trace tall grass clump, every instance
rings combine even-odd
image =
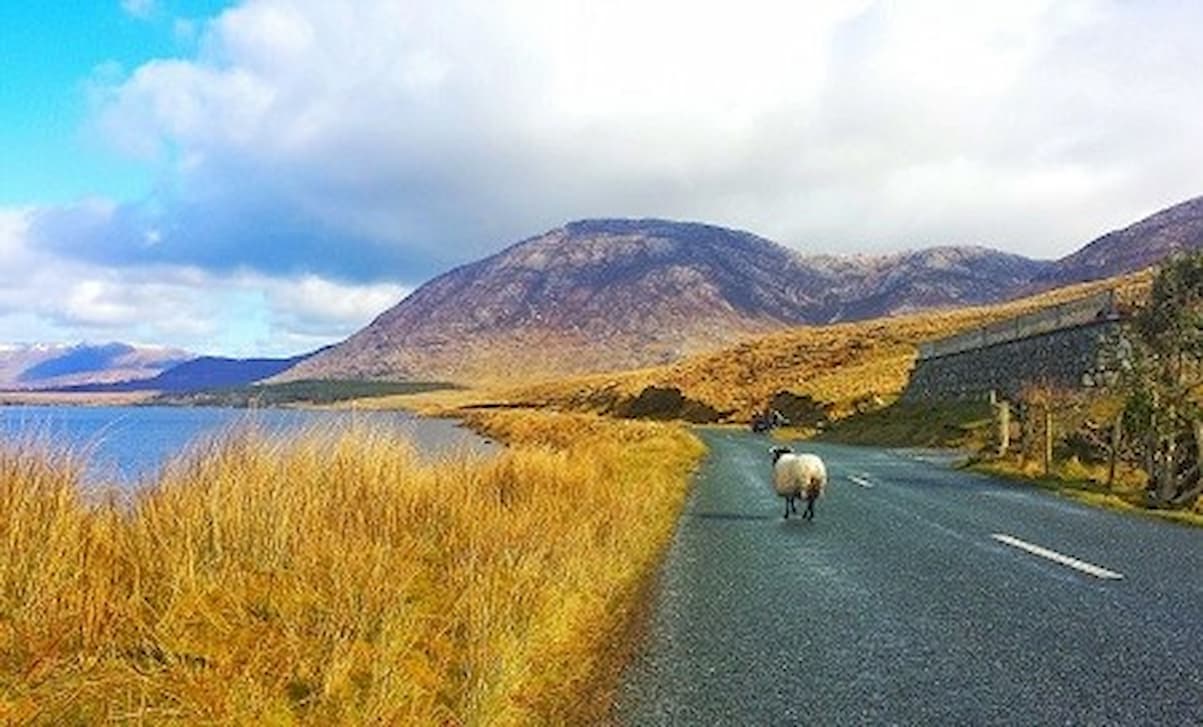
[[[493,458],[459,456],[428,464],[389,432],[357,429],[282,440],[251,431],[230,434],[185,453],[127,504],[83,500],[75,466],[52,453],[0,453],[0,721],[59,723],[104,721],[354,724],[521,724],[590,720],[602,714],[615,672],[614,645],[630,622],[640,592],[668,538],[702,446],[680,428],[567,415],[495,413],[475,423],[511,445]]]

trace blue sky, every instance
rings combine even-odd
[[[490,4],[463,0],[93,0],[79,3],[0,3],[0,342],[132,340],[235,355],[294,354],[347,336],[432,275],[574,219],[607,216],[689,218],[750,230],[804,252],[879,252],[942,244],[984,244],[1044,259],[1066,254],[1098,235],[1203,192],[1203,99],[1196,70],[1203,66],[1203,5],[1165,0],[1026,0],[981,4],[950,0],[697,3],[690,0],[506,0]]]
[[[84,0],[70,3],[12,2],[0,4],[0,69],[0,170],[0,205],[66,203],[88,195],[101,194],[130,199],[146,194],[156,171],[143,161],[129,159],[113,151],[89,129],[91,106],[89,90],[93,83],[136,67],[153,58],[189,55],[195,51],[196,35],[184,32],[192,18],[211,17],[229,3],[199,1],[166,3],[151,10],[147,17],[137,17],[112,0]]]

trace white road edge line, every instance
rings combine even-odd
[[[1004,534],[994,533],[991,537],[1000,542],[1018,548],[1027,552],[1059,563],[1099,578],[1117,580],[1125,578],[1122,574],[1101,567]]]
[[[875,486],[865,478],[854,475],[849,475],[848,478],[849,480],[858,485],[865,488],[872,488]]]

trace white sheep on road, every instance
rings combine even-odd
[[[827,481],[827,475],[824,463],[817,455],[802,453],[794,453],[790,448],[777,446],[770,450],[773,457],[773,484],[775,493],[786,500],[785,519],[788,519],[791,512],[797,514],[796,501],[802,498],[806,499],[806,509],[802,515],[803,519],[814,519],[814,502],[822,493]]]

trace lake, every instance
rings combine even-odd
[[[325,431],[356,424],[393,429],[410,440],[423,456],[432,457],[459,451],[490,453],[499,447],[450,420],[424,418],[402,412],[376,412],[290,409],[240,409],[197,407],[100,407],[0,406],[0,442],[47,440],[53,445],[87,453],[87,479],[91,482],[115,483],[130,486],[154,475],[170,458],[186,450],[191,442],[247,423],[276,436],[307,430]]]

